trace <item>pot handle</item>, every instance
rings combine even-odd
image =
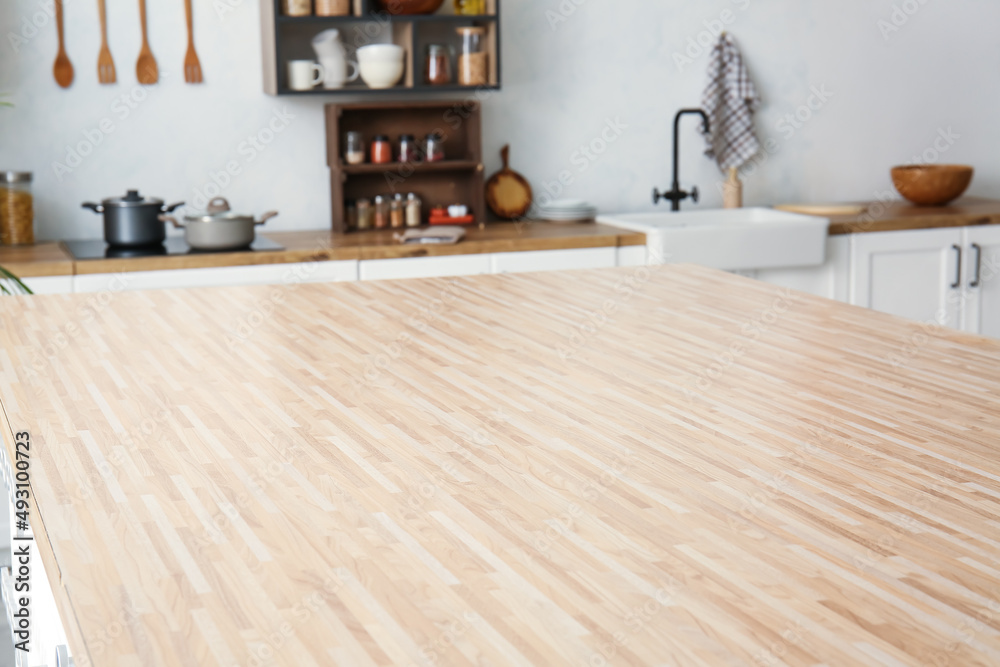
[[[181,223],[173,216],[162,214],[157,217],[162,222],[167,223],[171,223],[175,228],[182,229],[186,226]]]
[[[101,204],[96,204],[87,202],[82,204],[82,207],[89,209],[98,214],[104,213],[104,206]]]
[[[208,204],[206,211],[210,214],[221,213],[231,211],[230,206],[226,198],[220,196],[212,199]]]
[[[165,207],[162,211],[166,213],[171,213],[176,209],[184,205],[184,202],[178,202]]]
[[[269,211],[261,216],[261,220],[254,223],[257,226],[265,224],[268,220],[277,216],[279,212],[275,211]]]

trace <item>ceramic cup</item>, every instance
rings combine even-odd
[[[354,81],[358,79],[360,72],[359,64],[352,61],[347,61],[340,59],[321,59],[320,62],[325,71],[325,76],[323,80],[323,87],[326,89],[338,89],[343,88],[346,83]]]
[[[324,68],[316,62],[309,60],[293,60],[288,62],[288,86],[291,90],[300,91],[310,90],[323,81],[325,74]]]
[[[392,44],[375,44],[362,47],[357,50],[357,54],[361,78],[371,89],[381,89],[390,88],[396,85],[402,77],[405,67],[405,50],[400,46]]]

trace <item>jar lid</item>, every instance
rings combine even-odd
[[[0,171],[0,182],[7,183],[30,183],[32,180],[32,172],[2,171]]]
[[[428,54],[433,56],[436,55],[440,55],[447,52],[447,48],[443,45],[437,44],[429,44],[427,47]]]
[[[462,35],[471,34],[476,34],[481,35],[485,34],[486,30],[484,27],[476,26],[463,26],[456,29],[457,33]]]
[[[400,136],[400,140],[403,141],[408,141],[413,142],[414,140],[414,135],[410,134],[404,134]]]
[[[377,142],[388,142],[389,140],[388,136],[386,135],[380,135],[382,134],[374,136],[374,141]]]

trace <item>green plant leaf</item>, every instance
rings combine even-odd
[[[33,294],[32,290],[15,275],[0,265],[0,275],[3,279],[0,283],[0,292],[9,295],[11,294],[7,286],[7,282],[13,283],[21,293],[28,294]]]

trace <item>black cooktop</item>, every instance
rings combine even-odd
[[[63,242],[75,259],[79,260],[117,258],[127,258],[161,256],[214,254],[251,251],[256,252],[264,252],[285,250],[283,246],[263,236],[257,236],[254,242],[247,248],[231,250],[219,250],[205,251],[192,249],[185,241],[183,237],[168,237],[163,244],[137,247],[121,247],[109,246],[104,240],[89,240],[67,241]]]

